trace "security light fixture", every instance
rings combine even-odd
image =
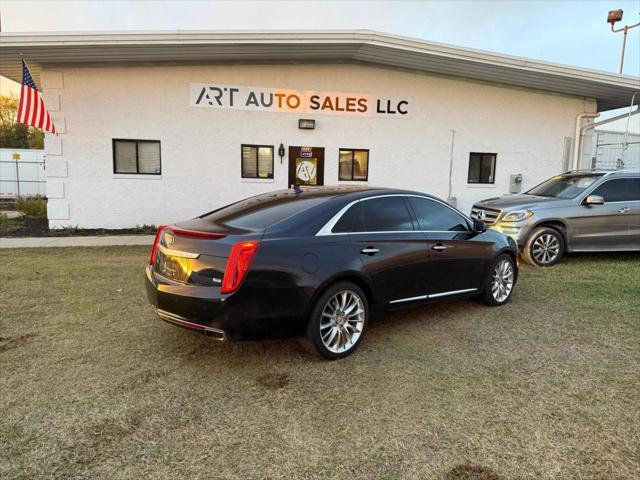
[[[315,120],[311,119],[299,119],[299,129],[311,129],[311,130],[315,129]]]
[[[607,22],[611,24],[612,26],[617,22],[622,20],[623,16],[623,11],[622,9],[618,9],[616,10],[612,10],[608,12]]]
[[[621,28],[617,29],[614,28],[615,23],[622,20],[623,16],[623,9],[618,9],[616,10],[612,10],[608,12],[607,21],[611,26],[611,30],[613,33],[624,32],[620,68],[620,74],[623,74],[624,57],[628,30],[636,27],[640,26],[640,22],[632,25],[627,25]]]

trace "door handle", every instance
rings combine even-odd
[[[379,252],[380,250],[376,248],[372,247],[366,247],[360,251],[360,253],[369,255],[373,255]]]
[[[448,247],[445,245],[439,243],[431,247],[432,250],[441,251],[443,251],[447,249]]]
[[[623,213],[628,213],[629,211],[629,207],[624,207],[620,209],[619,208],[618,213],[625,214]]]

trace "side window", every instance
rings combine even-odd
[[[640,201],[640,178],[634,178],[630,179],[627,180],[630,184],[630,193],[631,195],[630,200],[633,201]]]
[[[640,200],[640,179],[613,179],[607,181],[595,189],[591,194],[603,197],[605,203],[610,202],[629,201]]]
[[[332,230],[333,233],[341,233],[352,232],[360,222],[361,216],[360,214],[361,210],[362,202],[358,202],[349,208],[342,216],[339,220],[334,226]]]
[[[356,220],[353,231],[376,232],[410,231],[414,230],[410,214],[403,198],[399,196],[383,197],[364,200],[361,202],[360,218]]]
[[[463,217],[451,209],[439,203],[425,198],[417,197],[409,197],[409,201],[414,210],[421,230],[432,231],[465,231],[469,229],[467,222]]]

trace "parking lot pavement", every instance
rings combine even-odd
[[[148,245],[152,245],[155,237],[154,235],[114,235],[110,236],[92,236],[60,237],[38,237],[16,238],[0,238],[0,248],[16,248],[69,247],[106,246]]]

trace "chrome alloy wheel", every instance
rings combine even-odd
[[[358,340],[362,333],[365,320],[365,308],[363,300],[356,292],[349,290],[343,290],[334,295],[326,304],[321,315],[320,328],[320,336],[325,347],[332,353],[341,353],[350,349]]]
[[[493,271],[491,289],[491,294],[496,302],[501,303],[507,300],[512,290],[514,283],[514,270],[512,262],[504,257],[503,259],[498,262]]]
[[[536,238],[531,247],[531,253],[536,262],[541,265],[547,265],[554,262],[558,257],[560,250],[560,243],[557,237],[551,234],[546,233]]]

